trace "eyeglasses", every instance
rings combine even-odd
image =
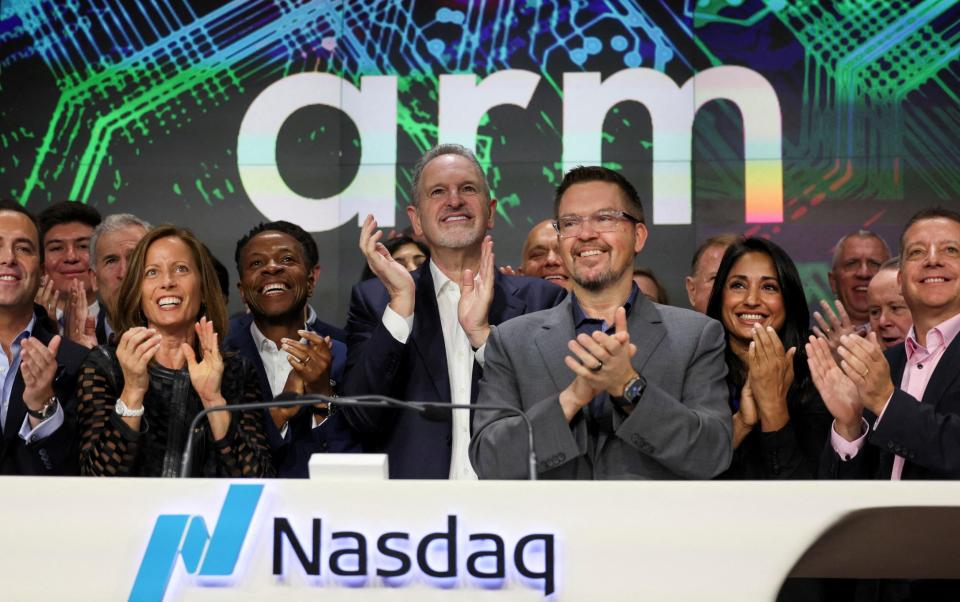
[[[567,238],[574,237],[579,235],[585,222],[589,222],[591,229],[595,232],[611,232],[616,230],[622,221],[629,221],[635,224],[642,223],[640,219],[625,212],[613,210],[603,210],[586,217],[575,215],[563,216],[553,221],[553,226],[561,238]]]

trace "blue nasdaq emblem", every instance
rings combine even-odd
[[[130,602],[162,602],[167,587],[176,564],[177,556],[181,557],[188,573],[211,577],[222,577],[232,575],[235,567],[264,486],[260,484],[230,485],[212,536],[210,535],[204,520],[201,516],[182,515],[160,515],[157,519],[129,597]]]

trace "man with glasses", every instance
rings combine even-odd
[[[533,422],[539,476],[556,479],[644,479],[711,478],[730,465],[732,431],[725,374],[723,329],[718,322],[692,311],[650,303],[638,290],[632,279],[634,259],[648,238],[642,203],[634,187],[619,173],[600,167],[577,167],[566,174],[555,195],[555,221],[563,260],[573,281],[572,295],[555,308],[517,318],[494,329],[488,340],[477,406],[505,402],[525,411]],[[473,464],[480,478],[523,478],[527,473],[527,442],[524,425],[519,418],[491,412],[475,412],[470,452]]]

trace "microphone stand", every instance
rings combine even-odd
[[[196,415],[190,425],[189,434],[182,456],[180,477],[189,479],[194,445],[193,435],[203,418],[212,413],[220,411],[238,412],[267,409],[276,407],[285,408],[324,403],[343,406],[392,408],[418,412],[427,420],[441,420],[446,410],[499,411],[506,411],[522,418],[527,428],[529,453],[528,460],[529,480],[537,480],[537,464],[533,441],[533,426],[529,418],[522,410],[506,404],[485,404],[481,406],[470,404],[454,404],[442,402],[420,401],[403,401],[381,395],[367,395],[351,397],[333,397],[316,394],[309,394],[290,399],[277,399],[269,401],[228,405],[205,408]]]

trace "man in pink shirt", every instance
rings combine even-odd
[[[960,212],[939,208],[920,211],[909,220],[900,239],[902,263],[898,278],[915,322],[904,343],[883,351],[874,332],[866,338],[845,334],[838,351],[842,359],[838,365],[831,356],[826,341],[812,337],[807,349],[813,381],[835,419],[830,444],[821,467],[822,476],[837,478],[914,479],[960,479],[960,342],[956,339],[960,328]]]

